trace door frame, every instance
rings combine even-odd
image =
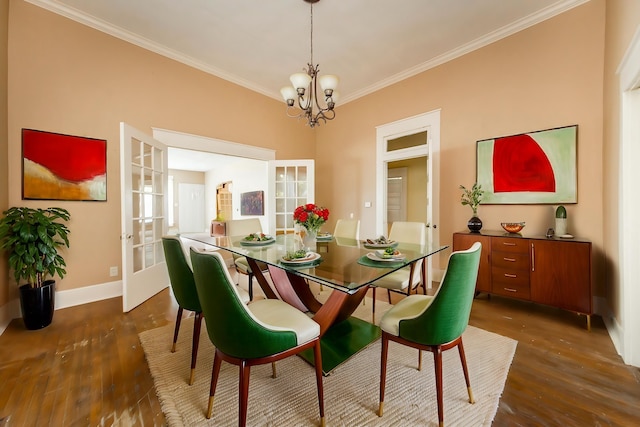
[[[427,196],[428,200],[425,226],[427,226],[427,242],[439,242],[439,210],[433,206],[439,206],[440,122],[440,109],[432,111],[386,124],[376,127],[376,235],[387,235],[387,215],[386,188],[388,163],[392,161],[426,157],[427,161]],[[388,140],[427,131],[428,144],[388,152],[386,148]],[[434,274],[433,265],[438,266],[439,255],[427,258],[428,287],[430,287]]]

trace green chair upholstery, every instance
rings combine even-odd
[[[178,308],[171,352],[176,352],[176,344],[183,314],[184,309],[195,312],[192,345],[191,370],[190,374],[189,385],[193,384],[202,318],[202,311],[197,293],[193,274],[186,257],[179,237],[173,236],[164,236],[162,240],[166,264],[168,270],[172,292],[178,304]]]
[[[389,340],[419,349],[419,358],[418,369],[421,369],[421,350],[431,351],[434,355],[439,425],[444,426],[443,417],[442,352],[454,347],[458,348],[468,392],[469,402],[474,403],[462,340],[462,335],[468,324],[473,300],[481,253],[481,244],[477,241],[467,250],[454,252],[449,256],[448,266],[435,296],[411,295],[399,302],[382,317],[380,324],[382,331],[382,339],[379,416],[383,415],[387,360]]]
[[[248,305],[243,304],[222,257],[219,253],[201,253],[192,249],[190,254],[196,286],[204,314],[207,320],[206,327],[210,339],[215,349],[209,400],[206,418],[211,417],[216,386],[222,361],[228,362],[239,366],[239,426],[246,425],[249,379],[251,366],[275,362],[310,348],[314,348],[314,357],[321,424],[324,425],[324,406],[322,376],[322,362],[319,337],[320,333],[319,325],[303,313],[282,301],[273,299],[258,300]],[[267,400],[272,397],[264,396]]]

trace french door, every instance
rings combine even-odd
[[[123,298],[123,311],[128,312],[169,285],[169,281],[161,239],[167,229],[167,202],[166,191],[168,184],[167,150],[165,145],[146,134],[122,122],[120,128],[121,144],[120,148],[121,158],[121,202]]]

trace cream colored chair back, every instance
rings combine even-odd
[[[360,220],[350,219],[338,219],[335,226],[334,233],[333,232],[334,237],[340,237],[353,239],[358,240],[359,236]]]
[[[418,222],[401,222],[397,221],[392,223],[389,235],[389,239],[402,243],[413,244],[417,244],[421,245],[425,243],[426,233],[426,227],[424,223]]]
[[[257,218],[251,218],[247,219],[231,220],[225,222],[226,228],[226,232],[227,236],[243,236],[248,235],[252,233],[258,233],[262,232],[262,228],[260,220]]]

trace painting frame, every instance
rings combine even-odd
[[[252,191],[250,192],[241,193],[241,216],[259,216],[264,215],[264,191]]]
[[[22,200],[90,201],[107,201],[107,140],[103,139],[71,135],[32,129],[23,128],[21,132],[22,142]]]
[[[577,150],[578,124],[530,132],[480,140],[476,141],[476,182],[481,186],[484,193],[481,204],[577,204]]]

